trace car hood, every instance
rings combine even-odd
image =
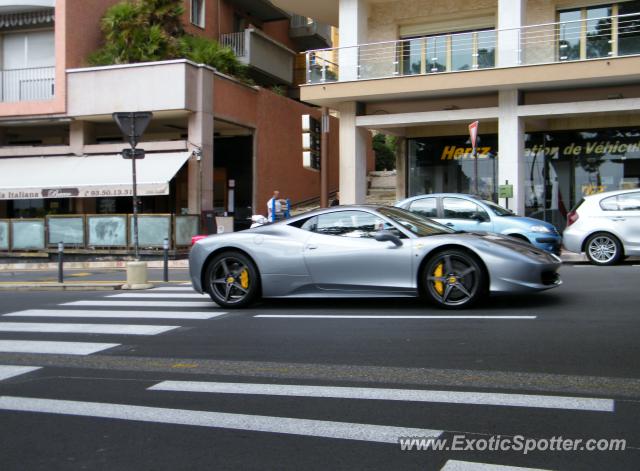
[[[551,230],[554,234],[558,233],[558,232],[554,225],[545,221],[529,217],[521,216],[499,216],[498,219],[500,223],[504,225],[517,226],[527,231],[531,226],[542,226],[546,227]]]

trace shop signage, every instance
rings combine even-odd
[[[77,198],[106,197],[115,197],[132,196],[132,192],[131,185],[110,185],[112,186],[96,187],[94,186],[82,188],[63,188],[57,189],[53,188],[45,189],[33,188],[17,190],[0,190],[0,200],[15,200],[53,198]],[[169,194],[169,185],[166,183],[149,183],[147,184],[139,184],[138,188],[140,196],[150,196],[165,195]]]
[[[78,197],[80,192],[78,188],[64,188],[60,189],[42,189],[42,198],[61,198]]]

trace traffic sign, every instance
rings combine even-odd
[[[468,126],[469,130],[469,133],[472,147],[475,151],[477,141],[479,121],[475,121]]]
[[[123,134],[129,141],[132,148],[136,147],[138,140],[142,135],[146,129],[152,118],[152,112],[117,112],[112,114],[114,120]]]

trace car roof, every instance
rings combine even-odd
[[[372,210],[376,211],[382,208],[389,207],[384,205],[366,204],[361,204],[357,205],[341,205],[324,208],[315,209],[292,217],[288,219],[276,222],[275,224],[281,223],[288,224],[292,222],[322,214],[340,211],[351,210]]]
[[[477,201],[483,201],[482,198],[475,195],[460,193],[432,193],[426,194],[416,195],[399,201],[400,203],[405,202],[411,201],[424,198],[437,197],[458,197],[476,200]]]
[[[609,191],[595,194],[586,196],[584,196],[585,199],[594,200],[598,200],[603,199],[607,197],[636,192],[640,192],[640,188],[634,188],[636,189],[617,190]]]

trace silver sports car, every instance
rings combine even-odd
[[[514,238],[492,234],[458,232],[433,221],[398,208],[364,205],[360,206],[341,206],[314,211],[286,220],[239,232],[211,236],[199,241],[193,246],[190,256],[190,274],[195,291],[208,293],[216,303],[226,308],[242,308],[259,298],[312,297],[408,297],[423,296],[444,309],[468,307],[489,293],[532,292],[557,287],[561,282],[557,272],[562,262],[558,257]]]

